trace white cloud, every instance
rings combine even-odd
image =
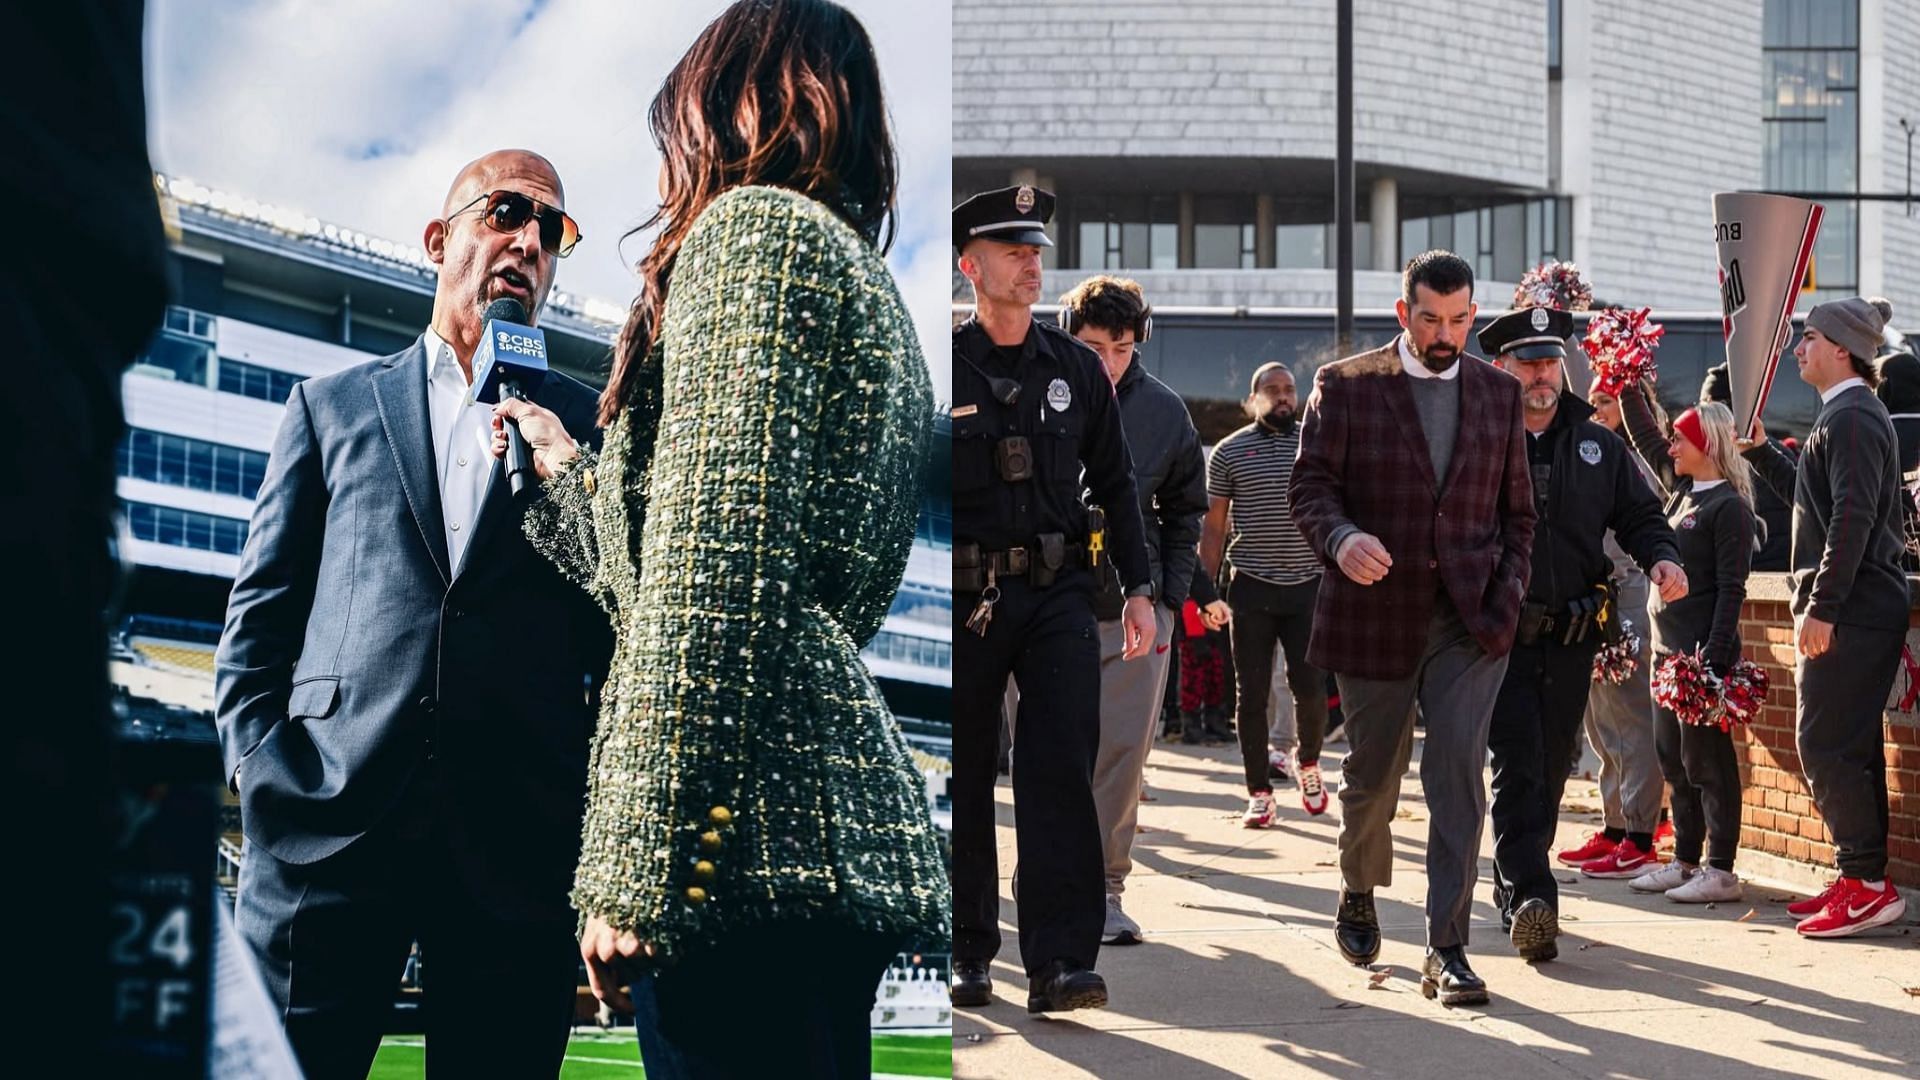
[[[628,267],[645,251],[646,237],[618,240],[654,210],[658,161],[644,116],[660,80],[726,0],[642,4],[624,0],[465,0],[458,4],[393,4],[380,0],[151,0],[148,7],[148,74],[151,145],[156,169],[404,244],[416,245],[460,165],[488,150],[516,145],[541,152],[556,164],[585,238],[557,275],[559,288],[625,306],[637,287]],[[948,216],[950,205],[951,21],[949,0],[841,0],[862,19],[876,43],[901,159],[900,232],[891,262],[920,331],[938,397],[950,388]]]

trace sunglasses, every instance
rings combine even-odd
[[[558,258],[566,258],[581,238],[577,223],[563,211],[520,193],[508,190],[497,190],[481,196],[448,216],[448,221],[484,203],[482,218],[485,224],[496,231],[509,234],[518,232],[531,219],[537,217],[541,247]]]

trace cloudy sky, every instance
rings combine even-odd
[[[457,4],[394,4],[387,0],[148,0],[148,73],[152,158],[160,171],[415,247],[458,167],[490,148],[527,146],[551,158],[564,180],[569,207],[586,237],[558,272],[557,287],[624,306],[637,288],[629,268],[645,251],[646,237],[619,238],[655,209],[658,158],[646,126],[645,111],[662,77],[727,0],[464,0]],[[949,388],[950,29],[950,0],[840,0],[859,15],[875,41],[901,159],[901,227],[890,261],[918,324],[938,397]]]

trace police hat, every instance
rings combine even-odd
[[[1561,310],[1542,307],[1533,307],[1508,312],[1497,317],[1479,333],[1478,340],[1483,351],[1490,359],[1506,355],[1518,360],[1538,360],[1550,358],[1566,358],[1566,341],[1575,330],[1572,314]]]
[[[1055,200],[1054,193],[1029,185],[1022,185],[980,193],[967,199],[952,210],[953,243],[956,249],[964,248],[967,242],[974,239],[985,239],[1011,244],[1054,245],[1043,229],[1052,216]]]

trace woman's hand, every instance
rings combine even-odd
[[[631,1013],[634,1009],[630,996],[622,986],[614,962],[616,956],[630,959],[643,953],[651,955],[651,947],[643,943],[631,932],[617,932],[600,916],[589,916],[580,936],[580,953],[586,965],[590,987],[597,998],[612,1008]]]
[[[525,400],[508,398],[495,405],[492,422],[493,432],[491,451],[496,458],[504,458],[508,444],[504,421],[515,420],[532,453],[534,470],[541,480],[550,479],[579,453],[578,446],[556,415],[541,406]]]

